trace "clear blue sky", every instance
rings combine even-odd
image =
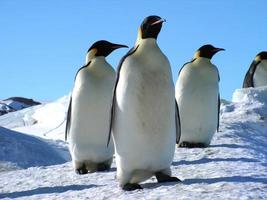
[[[1,75],[0,82],[0,100],[12,96],[21,96],[33,98],[39,100],[54,100],[69,93],[73,86],[73,81],[76,71],[84,64],[86,51],[94,41],[101,39],[105,39],[112,42],[125,44],[131,47],[135,44],[138,28],[144,17],[155,14],[167,19],[158,38],[159,45],[170,61],[172,67],[174,82],[176,82],[178,72],[182,65],[191,59],[194,53],[201,45],[210,43],[217,47],[225,48],[226,52],[220,52],[213,58],[213,62],[219,69],[221,78],[220,89],[222,98],[230,100],[235,89],[241,87],[244,76],[251,62],[257,53],[267,49],[267,0],[261,0],[182,0],[164,1],[142,0],[126,1],[112,0],[108,1],[100,0],[95,1],[75,0],[47,0],[43,1],[29,0],[0,0],[0,70]],[[127,49],[120,49],[109,56],[108,60],[115,69],[121,57],[126,53]]]

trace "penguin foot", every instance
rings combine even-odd
[[[186,148],[205,148],[206,146],[206,144],[202,143],[195,143],[187,142],[184,142],[180,143],[179,147]]]
[[[97,167],[96,171],[108,171],[110,169],[110,165],[109,165],[105,163],[99,163],[98,165],[97,163]]]
[[[181,180],[176,177],[172,177],[168,175],[161,173],[163,172],[158,172],[156,173],[155,174],[156,178],[158,182],[158,183],[171,182],[181,182]]]
[[[125,184],[122,188],[123,190],[128,191],[132,191],[138,189],[143,189],[139,184],[135,183],[129,183]]]
[[[80,175],[87,174],[88,172],[88,171],[85,166],[84,164],[82,167],[75,170],[76,173]]]

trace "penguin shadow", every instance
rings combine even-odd
[[[102,172],[116,172],[117,170],[117,168],[115,167],[113,167],[108,170]]]
[[[158,188],[162,186],[172,186],[184,183],[182,181],[180,182],[176,181],[178,182],[166,182],[162,183],[154,182],[148,182],[141,184],[141,188],[142,187],[145,189],[154,189]],[[153,177],[152,180],[154,181],[157,179]]]
[[[186,161],[188,160],[175,161],[171,164],[174,166],[185,165],[204,164],[211,162],[234,162],[238,161],[245,162],[261,162],[256,159],[250,158],[216,158],[212,159],[208,158],[202,158],[198,160]]]
[[[16,198],[30,196],[43,194],[58,193],[62,193],[66,192],[70,190],[74,191],[78,191],[92,188],[102,186],[100,185],[91,184],[87,185],[69,185],[63,186],[45,187],[40,187],[35,189],[23,191],[8,193],[1,193],[0,195],[0,199],[3,198]]]
[[[140,185],[145,189],[154,189],[163,186],[185,185],[200,184],[213,184],[221,182],[232,183],[256,183],[267,184],[267,178],[265,177],[258,177],[240,176],[229,176],[231,177],[227,177],[209,178],[204,179],[206,178],[189,179],[181,180],[181,182],[173,182],[159,183],[155,182],[151,183],[146,183]]]
[[[258,183],[267,184],[267,178],[258,177],[240,176],[232,176],[228,177],[220,177],[216,178],[198,179],[187,179],[182,182],[184,185],[199,184],[212,184],[221,182],[234,183]]]

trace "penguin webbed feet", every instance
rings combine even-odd
[[[126,184],[121,188],[126,191],[131,191],[139,189],[143,189],[139,184],[135,183],[128,183]]]
[[[155,175],[158,182],[158,183],[171,182],[181,182],[181,180],[176,177],[172,177],[161,172],[156,172]]]
[[[203,148],[207,147],[207,145],[203,143],[194,143],[183,141],[185,142],[181,142],[178,147],[185,148]]]
[[[110,165],[105,163],[100,163],[96,165],[98,166],[97,167],[96,171],[101,172],[105,171],[109,171],[110,167]]]
[[[83,175],[88,173],[88,170],[87,170],[85,165],[82,165],[82,167],[75,169],[75,172],[80,175]]]

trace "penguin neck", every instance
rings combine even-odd
[[[106,60],[104,56],[97,56],[89,57],[91,56],[87,54],[86,59],[86,63],[85,63],[87,66],[90,61],[92,64],[94,63],[103,62],[101,63],[106,62]]]
[[[211,64],[211,59],[203,57],[198,57],[194,58],[196,60],[193,62],[200,63],[198,62],[204,63]]]
[[[153,38],[145,38],[147,39],[142,39],[138,41],[140,42],[136,45],[139,45],[139,47],[144,48],[158,47],[157,42],[157,40]]]

